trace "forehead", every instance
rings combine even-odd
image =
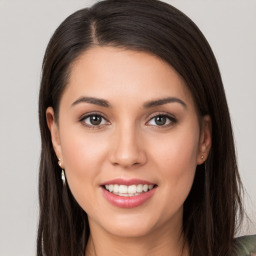
[[[145,101],[157,98],[172,97],[178,97],[188,102],[188,104],[193,104],[192,96],[181,76],[168,64],[160,58],[148,53],[112,47],[94,47],[84,52],[72,65],[68,84],[64,94],[73,100],[81,96],[87,96],[105,98],[114,103],[117,99],[122,99],[124,102],[132,100],[139,103]]]

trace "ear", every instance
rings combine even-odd
[[[48,107],[46,111],[46,116],[47,124],[51,134],[51,138],[53,147],[57,157],[59,160],[62,159],[61,143],[60,142],[59,129],[57,123],[55,119],[55,116],[54,111],[52,107]]]
[[[208,115],[204,115],[201,122],[201,128],[199,145],[198,149],[197,164],[199,165],[205,162],[209,154],[211,148],[212,140],[212,126],[211,117]]]

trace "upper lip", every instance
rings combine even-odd
[[[130,185],[134,185],[143,184],[154,185],[156,184],[145,180],[137,179],[127,179],[119,178],[117,179],[113,179],[105,182],[100,185],[102,186],[111,184],[124,185],[128,186]]]

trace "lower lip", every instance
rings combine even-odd
[[[132,208],[137,207],[143,204],[151,198],[156,190],[156,187],[147,192],[142,193],[139,195],[129,197],[119,196],[112,193],[103,188],[102,189],[104,197],[112,204],[115,206],[122,208]]]

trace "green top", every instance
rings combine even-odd
[[[240,237],[235,239],[235,243],[236,255],[239,256],[256,256],[256,235],[251,235],[253,236],[246,236]]]

